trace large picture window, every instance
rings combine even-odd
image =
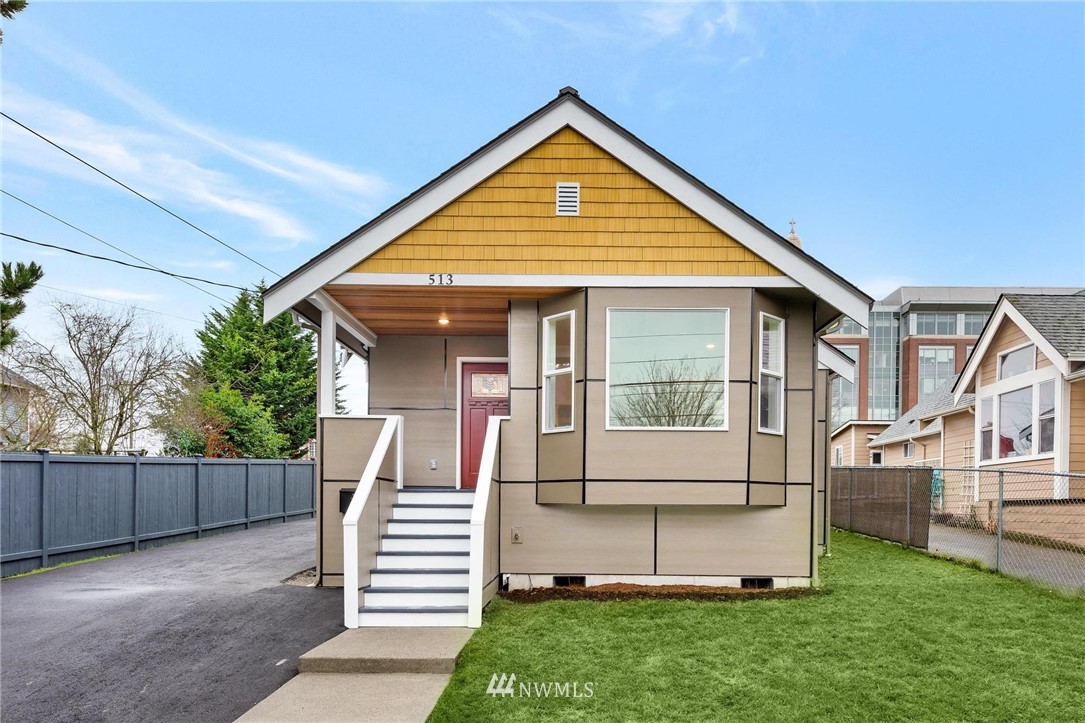
[[[607,393],[607,429],[726,429],[728,309],[624,309],[608,308]]]
[[[1003,394],[998,397],[999,423],[999,442],[998,457],[1003,458],[1030,455],[1032,448],[1032,431],[1033,389],[1030,387]]]
[[[785,328],[783,319],[762,312],[760,328],[759,424],[759,431],[779,434],[783,433],[784,397],[784,366]]]
[[[1057,380],[1042,380],[1029,386],[997,393],[979,400],[979,437],[981,462],[997,459],[1005,459],[1053,453],[1055,446]],[[992,433],[997,428],[997,437]]]
[[[543,433],[570,431],[574,429],[573,404],[573,349],[575,312],[569,311],[543,319]]]

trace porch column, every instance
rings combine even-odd
[[[318,415],[323,416],[335,415],[336,411],[335,397],[336,375],[336,316],[331,309],[321,307],[321,320],[318,341],[317,365],[318,369]]]

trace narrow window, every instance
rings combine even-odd
[[[543,433],[573,431],[573,333],[575,312],[570,311],[545,318],[543,322]]]
[[[986,461],[993,458],[993,398],[983,398],[980,403],[980,461]]]
[[[616,309],[608,309],[607,394],[607,429],[726,428],[728,309]]]
[[[843,466],[843,446],[836,446],[834,449],[834,459],[833,466]]]
[[[998,356],[998,380],[1004,379],[1034,370],[1036,353],[1034,345],[1030,345],[1008,352]]]
[[[762,312],[761,318],[760,376],[759,381],[760,402],[759,431],[779,434],[783,433],[784,396],[784,320]]]
[[[1032,454],[1033,420],[1033,391],[1032,386],[999,395],[998,418],[999,433],[998,458],[1008,458]]]
[[[1055,410],[1055,381],[1041,382],[1038,386],[1038,421],[1039,433],[1037,453],[1053,452],[1054,448]]]
[[[560,182],[556,184],[556,215],[563,216],[578,216],[580,208],[579,206],[580,196],[580,184],[573,182]]]
[[[903,458],[908,459],[913,458],[915,453],[915,444],[912,442],[906,442],[903,447]]]

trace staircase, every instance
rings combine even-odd
[[[467,625],[470,521],[474,490],[406,486],[399,491],[386,534],[382,536],[376,566],[371,571],[371,584],[363,588],[363,604],[359,611],[359,627],[405,626],[410,627],[455,627]]]

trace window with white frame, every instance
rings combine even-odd
[[[843,466],[843,446],[836,446],[834,449],[834,460],[833,465],[838,467]]]
[[[760,337],[759,414],[759,432],[783,434],[784,404],[784,368],[785,324],[783,319],[761,312]]]
[[[725,429],[727,422],[727,352],[729,313],[725,308],[634,309],[629,308],[607,308],[607,429]]]
[[[572,431],[574,427],[573,406],[573,349],[575,311],[570,311],[548,317],[543,320],[543,433]]]
[[[1039,431],[1037,453],[1045,453],[1054,451],[1055,409],[1055,391],[1056,385],[1054,380],[1050,380],[1037,385],[1037,397],[1038,403],[1037,416]]]
[[[883,454],[882,450],[872,450],[870,453],[870,464],[873,466],[881,466],[883,463]]]
[[[993,398],[986,398],[981,400],[980,405],[979,421],[980,461],[986,461],[993,458]]]
[[[920,346],[918,350],[918,397],[917,401],[921,402],[927,397],[937,391],[941,386],[954,377],[955,351],[954,347],[932,346]]]
[[[1034,370],[1036,353],[1034,345],[1030,344],[1023,347],[1003,353],[998,356],[998,380],[1002,380]]]
[[[915,442],[906,442],[903,446],[903,458],[908,459],[913,458],[915,454]]]

